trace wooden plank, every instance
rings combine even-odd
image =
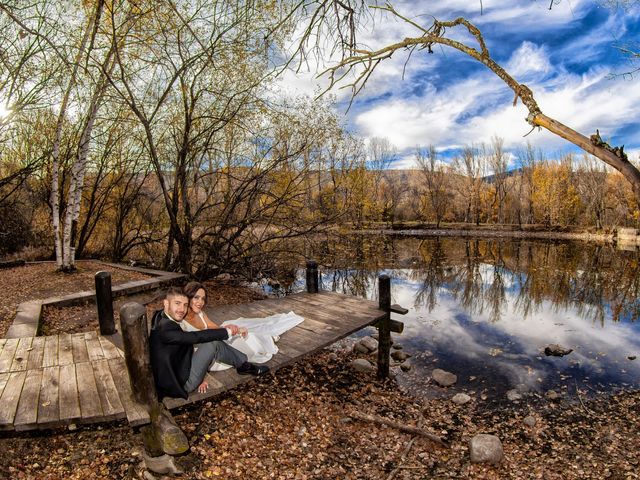
[[[11,367],[11,371],[19,371],[27,369],[29,353],[30,353],[33,337],[24,337],[19,339],[18,345],[15,352],[13,361]]]
[[[26,375],[26,371],[22,371],[18,372],[13,372],[9,374],[9,377],[1,396],[0,397],[0,404],[3,408],[0,408],[0,429],[11,429],[13,426],[13,422],[17,408]]]
[[[16,415],[14,421],[14,426],[16,431],[27,430],[37,428],[38,409],[43,369],[36,369],[26,371],[25,383],[23,387],[18,405]]]
[[[81,411],[78,393],[78,388],[76,376],[76,366],[73,364],[67,364],[60,367],[59,392],[59,398],[60,420],[63,424],[81,418]]]
[[[71,340],[72,342],[72,348],[74,363],[81,363],[89,361],[85,339],[85,334],[83,333],[72,334]]]
[[[107,338],[102,336],[98,336],[99,341],[101,345],[104,355],[105,359],[111,359],[118,358],[122,357],[122,352]]]
[[[53,336],[46,336],[45,341],[44,352],[42,364],[43,367],[48,367],[53,366],[58,364],[58,348],[59,338],[58,334]]]
[[[134,399],[125,363],[123,358],[114,358],[108,360],[109,366],[112,376],[115,385],[126,414],[129,425],[136,426],[146,424],[150,421],[149,415],[145,407]]]
[[[58,355],[59,365],[68,365],[73,363],[73,349],[72,345],[71,334],[63,334],[59,336],[59,340]]]
[[[10,376],[10,374],[8,373],[1,373],[0,376],[0,397],[7,383]]]
[[[0,373],[5,373],[10,371],[14,356],[19,342],[19,338],[14,338],[10,339],[8,338],[0,355]]]
[[[125,414],[124,408],[120,400],[119,395],[112,377],[107,360],[100,360],[92,362],[98,395],[102,409],[103,414],[101,420],[106,420],[118,418],[122,418]]]
[[[87,348],[88,357],[91,362],[104,359],[105,358],[103,350],[101,345],[97,337],[96,332],[85,332],[85,341]]]
[[[43,368],[39,401],[38,406],[37,422],[39,427],[46,427],[54,425],[59,422],[59,374],[60,366],[54,366]],[[45,355],[46,353],[46,343],[45,345]]]
[[[98,394],[92,366],[89,362],[76,363],[76,375],[82,420],[91,419],[102,416],[102,410]]]
[[[44,353],[45,337],[42,336],[38,337],[34,337],[32,341],[27,365],[27,369],[32,369],[41,368],[43,360]]]

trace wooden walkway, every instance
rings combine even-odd
[[[146,410],[133,399],[123,353],[119,334],[108,337],[99,336],[96,332],[10,339],[0,339],[0,430],[26,430],[58,427],[73,423],[91,423],[125,419],[133,426],[148,423],[149,419]],[[302,293],[281,298],[265,300],[246,304],[207,308],[210,317],[220,322],[240,317],[252,318],[293,311],[305,318],[304,322],[282,335],[278,343],[279,352],[267,364],[274,370],[331,344],[368,325],[374,324],[385,315],[375,302],[331,292],[322,292],[314,294]],[[173,408],[213,396],[251,380],[252,376],[241,376],[232,369],[209,374],[209,391],[204,394],[192,394],[189,399],[164,399],[168,408]]]

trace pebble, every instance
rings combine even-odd
[[[405,362],[400,365],[400,369],[405,372],[406,372],[410,371],[412,367],[411,363],[407,362]]]
[[[369,353],[369,351],[366,346],[363,345],[359,343],[356,343],[353,348],[353,350],[357,353]]]
[[[399,350],[397,350],[393,352],[392,351],[391,356],[392,358],[397,361],[404,361],[410,357],[411,355]]]
[[[377,350],[378,346],[378,341],[373,338],[369,336],[365,336],[358,341],[358,344],[361,345],[366,348],[368,352],[372,352]]]
[[[537,423],[536,418],[530,415],[523,419],[523,423],[528,426],[530,427],[534,427],[536,424]]]
[[[403,346],[399,344],[396,344],[392,345],[392,348],[396,350],[400,350],[404,347]]]
[[[545,395],[549,400],[554,401],[559,400],[561,397],[561,395],[555,391],[553,390],[548,390]]]
[[[568,349],[557,344],[551,344],[545,347],[544,352],[546,356],[557,356],[561,357],[570,354],[574,349]]]
[[[484,463],[499,464],[503,459],[503,447],[499,438],[495,435],[483,434],[479,434],[472,437],[469,444],[470,448],[471,462],[474,463]]]
[[[457,382],[457,377],[455,374],[445,371],[441,369],[434,369],[432,373],[432,377],[436,383],[437,383],[441,386],[445,387],[449,387]]]
[[[364,359],[356,359],[349,363],[352,368],[359,372],[366,373],[374,371],[375,369],[374,365],[369,362],[368,360]]]
[[[521,400],[523,397],[521,393],[516,389],[512,389],[508,391],[507,391],[506,395],[509,401],[513,401],[513,402]]]
[[[465,404],[471,400],[470,396],[464,393],[458,393],[451,398],[452,402],[458,405],[461,405]]]

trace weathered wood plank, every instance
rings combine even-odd
[[[101,360],[105,358],[103,350],[101,345],[97,337],[96,332],[85,332],[85,342],[87,347],[87,351],[89,359],[89,361],[94,362],[94,361]]]
[[[76,366],[73,364],[68,364],[60,367],[59,396],[60,422],[67,423],[81,418],[81,412],[76,374]]]
[[[46,336],[45,339],[44,352],[42,364],[43,367],[50,367],[58,364],[58,351],[59,335],[54,335],[52,336]]]
[[[98,394],[92,366],[89,362],[76,363],[76,374],[82,419],[87,420],[102,416],[102,410]]]
[[[41,368],[44,354],[45,337],[39,336],[41,337],[34,337],[32,341],[27,365],[27,369]]]
[[[0,397],[7,383],[10,376],[11,375],[7,372],[8,373],[0,373]]]
[[[46,427],[54,425],[59,422],[59,374],[60,366],[54,366],[43,368],[42,374],[40,394],[38,406],[38,413],[37,422],[39,427]],[[46,352],[46,343],[45,350]]]
[[[120,399],[124,408],[128,421],[132,426],[136,426],[149,423],[150,419],[148,413],[143,405],[135,401],[132,392],[125,362],[123,358],[114,358],[108,360],[109,366],[113,380],[119,394]]]
[[[58,355],[59,365],[68,365],[73,363],[73,350],[72,343],[71,334],[59,334],[59,340]]]
[[[27,369],[29,353],[30,353],[33,337],[24,337],[19,339],[18,345],[15,352],[13,361],[11,367],[10,366],[11,371],[19,371]]]
[[[12,428],[15,415],[26,375],[26,371],[21,371],[11,373],[0,397],[0,404],[3,408],[0,408],[0,429],[10,429]]]
[[[38,409],[42,375],[42,369],[35,369],[26,371],[25,382],[21,394],[14,420],[14,426],[16,431],[27,430],[37,428]]]
[[[18,338],[7,339],[1,354],[0,355],[0,373],[5,373],[10,371],[14,356],[19,342]]]
[[[85,333],[78,333],[76,334],[72,334],[72,348],[74,363],[81,363],[89,361],[85,339]]]
[[[123,356],[122,355],[118,348],[107,338],[103,336],[98,336],[99,341],[101,345],[105,359],[109,359],[119,358]]]
[[[125,416],[125,412],[109,368],[108,361],[105,359],[92,362],[98,395],[103,412],[102,419],[105,420],[113,419]]]

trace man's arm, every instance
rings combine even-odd
[[[156,331],[161,341],[166,344],[183,344],[194,345],[194,344],[225,340],[229,338],[229,334],[226,328],[208,329],[191,332],[185,332],[178,327],[176,328],[167,328]]]

